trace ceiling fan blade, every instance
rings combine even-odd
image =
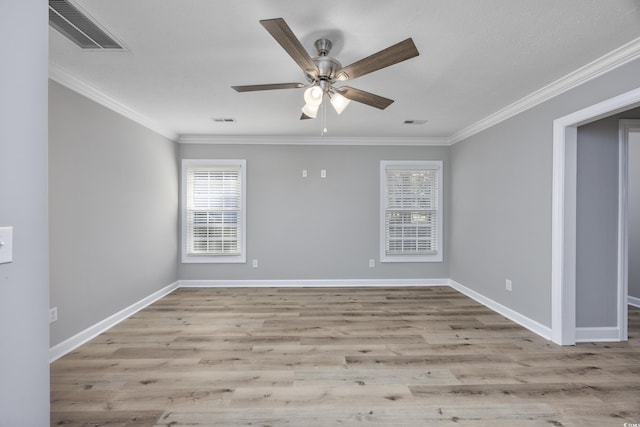
[[[368,105],[382,110],[384,109],[394,102],[393,100],[361,90],[350,87],[340,87],[337,92],[348,99]]]
[[[265,28],[294,60],[306,74],[316,76],[318,73],[318,68],[306,50],[287,24],[281,17],[273,19],[261,20],[260,22]]]
[[[342,81],[356,78],[372,72],[395,64],[419,55],[419,53],[412,39],[410,38],[405,40],[360,60],[339,70],[337,74],[337,79]]]
[[[305,85],[301,83],[281,83],[277,84],[268,84],[254,85],[234,86],[230,86],[238,92],[260,91],[267,90],[290,89],[305,87]]]

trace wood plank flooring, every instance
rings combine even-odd
[[[447,287],[422,288],[322,288],[179,289],[51,365],[51,426],[519,426],[619,426],[640,422],[640,309],[629,307],[629,342],[556,346]]]

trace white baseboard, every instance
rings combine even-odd
[[[618,327],[576,327],[576,342],[620,342],[620,331]]]
[[[394,286],[449,286],[449,279],[331,279],[327,280],[180,280],[178,283],[180,288],[197,287],[225,287],[229,288],[244,287],[371,287]]]
[[[50,363],[69,353],[132,315],[179,288],[216,287],[329,287],[376,287],[399,286],[449,286],[455,289],[500,314],[546,339],[551,339],[551,329],[496,302],[450,279],[333,279],[329,280],[180,280],[158,291],[86,329],[64,341],[50,348]]]
[[[621,337],[620,328],[616,327],[576,327],[576,342],[621,342]],[[640,298],[629,296],[627,298],[627,304],[637,307],[640,307]]]
[[[449,286],[449,279],[348,279],[344,280],[180,280],[156,292],[124,309],[50,348],[50,363],[69,353],[127,318],[177,289],[183,287],[350,287],[403,286]]]
[[[56,345],[50,348],[49,352],[50,356],[50,363],[69,353],[127,318],[165,296],[174,291],[178,286],[178,281],[159,290],[124,309],[99,322],[75,335]]]
[[[468,288],[453,280],[450,280],[450,286],[455,289],[483,305],[544,338],[550,341],[551,337],[551,328],[541,324],[479,293]]]

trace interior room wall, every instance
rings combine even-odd
[[[161,289],[177,281],[178,181],[177,144],[106,108],[54,82],[50,82],[49,103],[49,158],[51,307],[58,308],[58,320],[51,325],[51,346],[55,345]]]
[[[47,111],[48,19],[46,2],[42,0],[0,1],[0,38],[5,41],[0,46],[1,65],[0,70],[0,227],[13,226],[13,262],[0,265],[0,426],[49,426],[48,274],[47,155]]]
[[[401,279],[448,279],[449,170],[448,147],[373,146],[243,145],[222,145],[180,144],[180,158],[247,159],[247,264],[180,264],[179,275],[182,280],[302,280]],[[380,263],[380,201],[380,160],[442,160],[444,164],[444,263]],[[252,268],[252,259],[258,259],[259,268]],[[369,268],[369,259],[375,259],[375,268]],[[302,170],[308,170],[308,178],[302,178]],[[326,170],[326,178],[319,177],[322,169]]]
[[[629,140],[629,187],[628,236],[628,292],[630,296],[640,300],[640,132],[631,132]]]
[[[578,127],[577,163],[576,219],[576,327],[596,327],[617,326],[617,259],[618,237],[618,201],[619,147],[618,124],[619,116],[614,116]]]
[[[453,280],[547,327],[551,327],[551,228],[553,120],[623,93],[640,87],[640,60],[634,60],[598,77],[535,106],[454,145],[451,150],[451,164],[450,273]],[[512,291],[506,291],[505,279],[512,280]]]

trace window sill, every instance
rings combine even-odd
[[[439,262],[443,262],[443,257],[440,255],[414,256],[408,255],[398,255],[394,256],[386,255],[382,255],[380,261],[380,262],[385,263],[398,263],[417,262],[428,263]]]
[[[181,261],[183,264],[200,263],[198,264],[209,263],[218,263],[216,264],[225,263],[246,263],[246,257],[242,255],[243,256],[193,256],[183,255]]]

